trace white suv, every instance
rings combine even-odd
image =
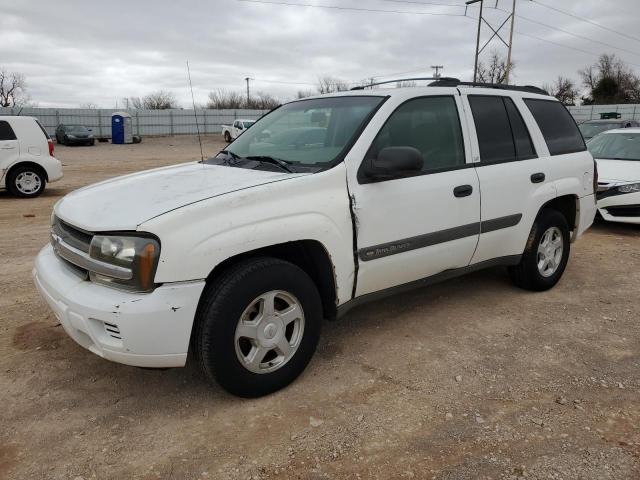
[[[70,336],[81,345],[108,360],[145,367],[182,367],[191,351],[206,373],[235,395],[260,396],[287,385],[302,372],[316,349],[323,318],[332,320],[362,302],[490,266],[506,265],[516,286],[541,291],[558,283],[567,263],[571,243],[591,225],[595,214],[595,166],[575,122],[561,103],[533,88],[481,88],[457,82],[454,86],[439,86],[351,91],[290,102],[269,113],[224,150],[208,160],[138,173],[77,190],[59,201],[53,209],[51,243],[38,254],[34,271],[35,283]]]
[[[47,182],[53,182],[62,178],[62,165],[54,156],[54,147],[53,142],[37,119],[32,117],[10,116],[0,116],[0,188],[5,188],[15,196],[24,197],[34,197],[40,195],[44,190]]]

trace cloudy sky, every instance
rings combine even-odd
[[[180,0],[128,1],[0,0],[0,67],[26,74],[29,93],[38,106],[73,107],[89,103],[108,108],[122,105],[123,97],[140,96],[160,88],[173,92],[184,107],[190,103],[185,64],[189,60],[197,103],[205,103],[208,91],[219,88],[244,90],[244,77],[251,76],[251,90],[268,92],[283,99],[292,98],[298,90],[312,89],[319,76],[332,75],[353,83],[369,77],[395,78],[400,71],[405,76],[429,75],[433,64],[444,65],[444,75],[469,80],[472,74],[476,23],[464,16],[464,0]],[[640,0],[518,0],[514,42],[514,58],[517,64],[515,81],[524,84],[542,84],[561,74],[578,80],[577,70],[595,61],[601,52],[614,52],[640,73]],[[507,13],[488,7],[487,16],[499,24]],[[498,0],[498,8],[510,10],[512,0]],[[467,16],[477,18],[478,8],[470,8]],[[569,12],[572,16],[548,9],[548,5]],[[484,0],[487,7],[495,6],[495,0]]]

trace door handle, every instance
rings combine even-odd
[[[535,173],[531,175],[530,179],[532,183],[543,183],[546,177],[544,173],[540,172],[539,173]]]
[[[470,185],[462,185],[454,188],[453,192],[455,197],[459,198],[461,197],[465,197],[471,195],[473,191],[473,187]]]
[[[9,149],[13,149],[16,147],[13,145],[5,145],[7,144],[0,146],[0,149],[5,149],[5,150]]]

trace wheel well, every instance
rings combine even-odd
[[[324,317],[330,319],[336,318],[337,314],[335,277],[332,262],[328,253],[322,244],[314,240],[299,240],[265,247],[240,254],[225,260],[213,269],[206,279],[207,283],[214,280],[221,272],[239,261],[252,257],[265,256],[276,258],[295,264],[309,275],[316,285],[321,297]]]
[[[571,231],[573,231],[576,227],[577,205],[578,198],[574,195],[564,195],[556,198],[548,202],[541,207],[540,212],[544,209],[553,209],[564,215]]]
[[[19,167],[25,166],[29,166],[37,170],[42,173],[46,181],[48,182],[48,176],[46,170],[40,165],[34,162],[23,161],[15,164],[11,166],[5,175],[5,185],[8,180],[10,175],[13,170]],[[8,188],[8,183],[7,186]]]

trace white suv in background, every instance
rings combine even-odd
[[[506,266],[516,286],[542,291],[557,284],[568,262],[570,246],[592,223],[595,213],[595,164],[572,117],[561,103],[534,87],[484,88],[449,79],[434,86],[350,91],[294,101],[271,111],[219,154],[205,161],[142,172],[83,188],[64,197],[53,208],[51,242],[36,258],[34,281],[69,335],[81,345],[108,360],[145,367],[183,367],[190,351],[206,374],[234,394],[247,397],[263,395],[287,385],[301,373],[315,352],[323,319],[334,319],[362,302],[491,266]]]
[[[0,188],[5,188],[15,196],[24,197],[34,197],[40,195],[44,190],[47,182],[54,182],[63,177],[61,164],[54,156],[54,144],[38,120],[32,117],[12,116],[0,116]]]

